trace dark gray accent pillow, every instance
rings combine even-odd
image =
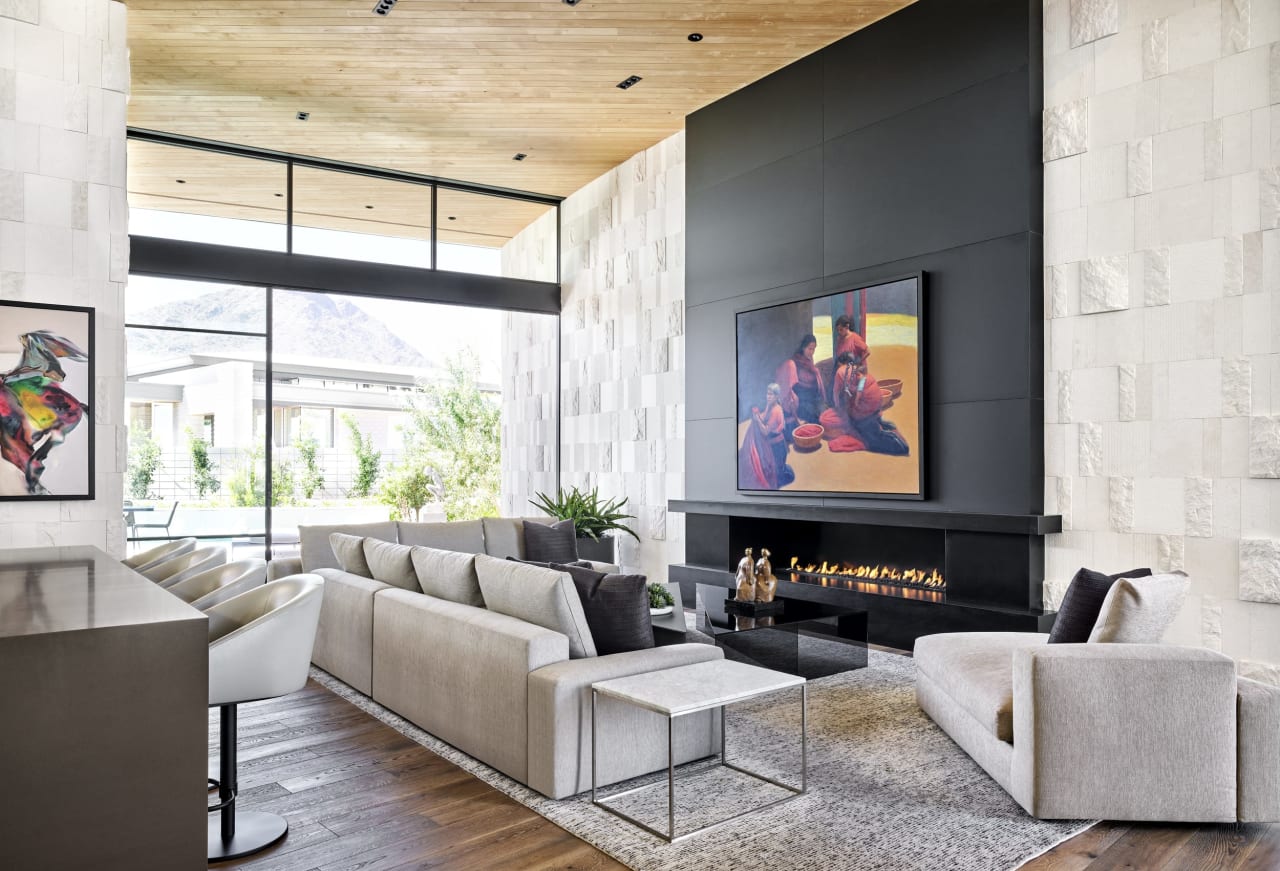
[[[1151,576],[1151,568],[1141,568],[1111,575],[1107,575],[1082,567],[1073,578],[1064,596],[1047,643],[1084,643],[1088,641],[1110,588],[1118,579]]]
[[[577,543],[575,526],[572,520],[563,520],[549,525],[537,522],[523,521],[524,543],[524,559],[532,562],[569,563],[577,560]]]
[[[603,655],[651,648],[655,646],[649,606],[646,576],[637,574],[608,574],[570,564],[552,564],[551,568],[569,574],[577,590],[587,622],[596,645],[597,655]]]

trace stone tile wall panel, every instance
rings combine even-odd
[[[1193,590],[1169,640],[1213,647],[1241,660],[1241,670],[1280,683],[1280,642],[1269,641],[1280,622],[1280,302],[1280,74],[1280,4],[1258,0],[1131,0],[1113,10],[1106,3],[1045,4],[1045,87],[1046,437],[1047,498],[1070,518],[1068,530],[1047,540],[1046,598],[1051,601],[1081,564],[1114,571],[1137,564],[1189,571]]]
[[[129,83],[124,4],[108,0],[0,0],[0,299],[86,306],[96,308],[96,380],[92,402],[96,442],[95,499],[90,501],[0,504],[0,547],[89,544],[123,555],[124,531],[120,509],[127,448],[123,403],[125,341],[123,327],[124,287],[128,271],[127,203],[125,191],[125,107]]]

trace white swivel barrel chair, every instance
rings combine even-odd
[[[301,689],[306,683],[322,601],[323,579],[315,574],[298,574],[260,586],[213,606],[206,612],[209,619],[209,705],[220,707],[220,754],[218,802],[209,809],[221,815],[209,821],[208,856],[210,863],[256,853],[285,836],[289,824],[276,814],[237,810],[236,742],[237,706],[242,703],[282,696]]]
[[[197,549],[153,566],[141,572],[147,578],[166,588],[195,575],[226,563],[227,557],[225,548],[211,546]]]
[[[127,558],[121,561],[124,565],[137,571],[142,572],[161,563],[193,551],[196,547],[198,541],[194,538],[183,538],[153,547]]]
[[[196,608],[202,611],[253,588],[264,584],[266,580],[266,561],[262,559],[244,559],[207,570],[166,587],[169,592]]]

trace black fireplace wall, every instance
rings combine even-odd
[[[946,602],[981,607],[1033,612],[1042,608],[1043,544],[1042,536],[956,529],[915,528],[718,515],[687,514],[687,565],[732,571],[748,546],[754,548],[757,559],[762,548],[769,548],[775,574],[782,576],[793,556],[816,561],[827,559],[910,568],[938,569],[946,580]],[[684,594],[692,597],[692,585]]]
[[[828,497],[763,497],[790,503],[1035,515],[1043,511],[1041,41],[1041,0],[922,0],[687,117],[686,306],[686,497],[691,500],[762,501],[736,492],[735,312],[810,297],[920,270],[928,272],[925,294],[926,501],[907,502]]]

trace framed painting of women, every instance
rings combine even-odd
[[[923,462],[923,272],[817,297],[737,313],[737,412],[738,490],[813,495],[835,494],[912,499],[924,499]]]

